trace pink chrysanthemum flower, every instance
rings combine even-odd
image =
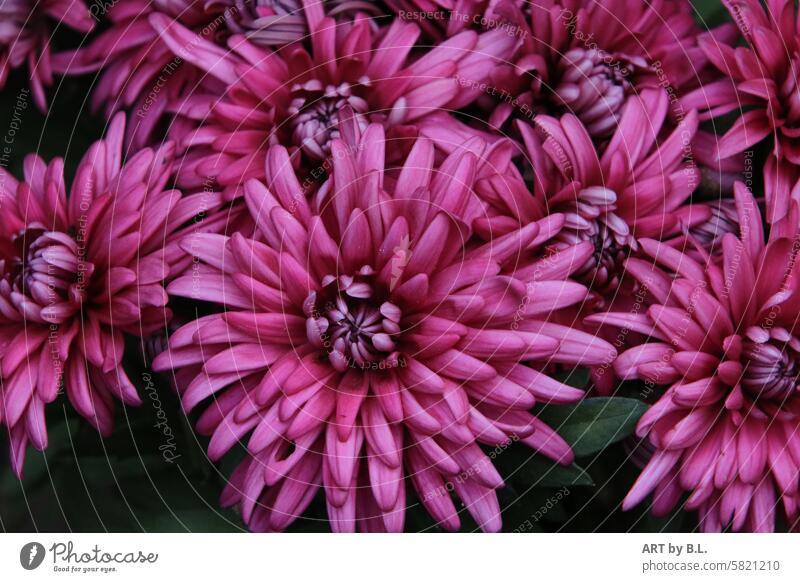
[[[797,387],[800,370],[800,330],[797,319],[800,302],[800,273],[798,265],[798,214],[796,207],[781,221],[773,225],[769,240],[765,242],[761,215],[754,199],[742,184],[736,184],[736,199],[741,235],[727,234],[722,239],[722,259],[701,261],[652,239],[640,243],[649,260],[630,259],[627,270],[648,290],[655,303],[644,312],[598,314],[589,318],[650,334],[652,341],[623,352],[615,362],[616,371],[625,379],[639,379],[669,388],[640,420],[637,432],[655,447],[654,454],[623,503],[624,510],[638,504],[653,491],[653,511],[661,515],[670,511],[687,491],[686,509],[698,509],[703,531],[719,531],[730,526],[735,531],[773,531],[776,511],[781,506],[790,526],[798,520],[800,460],[800,394]]]
[[[732,46],[717,39],[703,39],[700,44],[708,59],[724,75],[724,79],[701,87],[683,99],[684,105],[704,111],[704,118],[713,118],[735,111],[744,111],[730,129],[718,140],[716,151],[718,157],[724,159],[744,151],[771,135],[774,141],[773,150],[764,170],[767,182],[767,221],[772,222],[783,217],[790,207],[791,191],[796,181],[800,158],[800,92],[797,87],[800,70],[800,32],[796,3],[792,0],[775,0],[764,5],[758,0],[722,0],[749,46]]]
[[[558,116],[568,111],[581,120],[593,138],[606,138],[612,134],[620,121],[619,116],[628,98],[648,88],[668,88],[671,94],[679,96],[698,85],[704,74],[705,60],[696,43],[701,32],[694,22],[691,3],[680,0],[658,0],[647,2],[632,2],[628,0],[538,0],[533,2],[504,0],[494,3],[485,18],[494,23],[505,22],[502,28],[509,35],[519,39],[518,48],[510,62],[492,74],[497,95],[484,101],[491,103],[492,113],[488,123],[498,128],[511,116],[527,120],[536,112]]]
[[[133,110],[129,126],[130,139],[137,148],[149,144],[158,125],[165,120],[178,125],[170,128],[170,134],[179,135],[187,129],[181,117],[171,118],[183,106],[187,95],[213,100],[222,93],[226,85],[236,80],[235,75],[227,75],[218,69],[210,75],[188,62],[187,52],[202,51],[220,59],[227,51],[226,41],[231,35],[240,34],[265,47],[284,44],[307,36],[309,23],[320,20],[326,7],[332,17],[347,19],[362,12],[375,16],[377,8],[362,0],[334,0],[305,2],[301,0],[211,0],[200,2],[181,0],[118,0],[108,10],[108,17],[113,24],[85,48],[55,55],[54,68],[60,73],[73,74],[104,71],[92,97],[92,107],[96,110],[104,108],[109,115],[124,108]],[[174,21],[195,32],[197,36],[190,44],[170,47],[160,36]]]
[[[620,115],[620,124],[606,146],[596,146],[584,125],[573,115],[567,114],[558,119],[542,115],[536,117],[536,129],[518,119],[517,127],[525,145],[524,171],[529,178],[528,184],[523,183],[518,170],[511,164],[503,165],[502,144],[495,144],[491,166],[499,172],[477,184],[476,191],[488,205],[487,215],[475,218],[474,229],[486,241],[533,221],[549,225],[540,232],[538,252],[523,256],[517,272],[527,274],[536,269],[525,263],[541,260],[541,252],[571,253],[575,266],[571,277],[591,289],[591,299],[565,315],[571,326],[581,328],[584,315],[600,310],[623,309],[635,301],[639,290],[632,279],[624,276],[624,261],[638,253],[638,237],[652,237],[664,240],[679,239],[687,228],[699,227],[711,218],[713,210],[709,206],[687,204],[699,181],[700,173],[691,158],[690,144],[697,130],[697,113],[692,111],[666,135],[668,99],[662,92],[648,90],[641,96],[631,97]],[[602,394],[610,394],[617,384],[609,361],[591,370],[594,386]],[[617,330],[591,326],[585,329],[610,341],[621,342]],[[437,143],[444,144],[446,132],[436,131]],[[625,338],[625,343],[639,339],[632,334]]]
[[[170,349],[155,360],[156,369],[178,369],[184,407],[189,410],[212,395],[215,399],[199,420],[198,430],[211,436],[208,455],[216,460],[247,435],[248,458],[235,470],[222,498],[225,505],[238,504],[245,522],[254,530],[283,530],[303,512],[320,487],[324,488],[331,527],[336,531],[402,531],[406,504],[406,477],[410,478],[424,507],[447,529],[459,528],[458,512],[449,491],[453,489],[482,529],[494,532],[502,527],[496,491],[504,482],[478,444],[495,445],[517,439],[559,462],[571,462],[570,446],[528,411],[535,401],[565,402],[577,400],[583,393],[549,378],[542,370],[548,363],[589,364],[615,354],[606,342],[548,321],[549,313],[584,299],[587,289],[567,279],[570,263],[553,256],[527,281],[503,273],[538,236],[538,223],[488,243],[472,243],[460,213],[470,202],[476,159],[471,153],[454,154],[438,166],[431,141],[417,139],[400,169],[385,169],[386,148],[395,147],[379,124],[369,125],[362,137],[352,116],[331,144],[333,168],[318,197],[308,202],[284,146],[270,147],[266,162],[267,185],[252,179],[245,185],[245,200],[257,225],[256,237],[210,235],[186,237],[182,246],[200,259],[197,286],[190,275],[172,282],[170,294],[208,300],[226,309],[182,327],[170,340]]]
[[[195,215],[201,201],[196,195],[181,199],[180,192],[164,190],[170,175],[173,148],[170,144],[156,151],[145,149],[122,164],[123,115],[115,117],[104,140],[95,143],[80,163],[68,199],[61,158],[47,164],[33,154],[25,159],[25,180],[20,182],[0,168],[0,397],[0,420],[10,435],[12,468],[20,476],[28,441],[41,451],[47,446],[44,406],[55,399],[63,386],[73,407],[105,436],[111,432],[114,398],[132,406],[140,403],[136,390],[121,366],[125,334],[143,336],[163,327],[168,320],[167,295],[162,285],[172,265],[186,264],[174,240],[184,234],[178,228]]]
[[[487,74],[496,58],[511,49],[513,40],[498,32],[479,34],[467,30],[415,59],[409,56],[420,32],[418,26],[398,20],[376,31],[368,19],[357,17],[353,22],[337,25],[333,19],[325,18],[312,28],[309,51],[295,43],[276,53],[267,52],[240,37],[231,40],[232,53],[222,58],[199,47],[189,58],[212,74],[231,81],[225,96],[213,105],[210,115],[207,107],[192,106],[186,114],[196,116],[200,129],[189,134],[183,144],[189,148],[178,177],[182,185],[194,187],[212,175],[230,193],[239,194],[246,179],[263,177],[263,157],[270,144],[280,144],[303,153],[299,165],[306,170],[306,178],[322,181],[332,138],[337,137],[338,114],[345,106],[355,111],[362,129],[370,122],[380,122],[392,128],[405,127],[443,109],[460,107],[472,101],[479,93],[479,88],[462,88],[456,79],[460,76],[478,78]],[[176,23],[165,32],[165,39],[177,48],[193,41],[196,36]]]
[[[4,86],[10,71],[27,64],[35,103],[43,111],[47,111],[47,106],[44,88],[52,83],[52,73],[50,49],[51,24],[62,24],[81,32],[87,33],[93,29],[95,24],[83,0],[1,0],[0,5],[0,91]]]
[[[594,252],[573,276],[610,302],[619,291],[624,260],[638,249],[637,237],[667,239],[681,234],[684,227],[692,227],[709,219],[710,209],[685,204],[699,183],[700,173],[691,159],[690,143],[697,130],[697,112],[691,112],[664,139],[660,138],[668,117],[668,98],[660,91],[648,90],[643,95],[631,97],[620,114],[619,123],[607,145],[599,148],[593,143],[589,129],[574,115],[567,114],[558,119],[543,115],[535,117],[535,129],[520,120],[517,125],[526,147],[527,161],[533,168],[532,193],[526,189],[509,195],[502,192],[510,187],[503,183],[499,193],[483,193],[496,211],[496,216],[480,220],[479,228],[486,238],[503,231],[506,224],[523,223],[537,215],[559,214],[563,216],[564,224],[550,244],[560,251],[585,241],[591,242]]]

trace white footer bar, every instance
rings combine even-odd
[[[275,581],[374,582],[429,582],[441,577],[450,581],[489,581],[612,580],[619,582],[630,580],[800,580],[800,538],[791,534],[754,535],[644,534],[416,534],[376,535],[286,534],[6,534],[0,536],[0,573],[3,580],[145,580],[152,577],[159,580],[219,580],[223,582]]]

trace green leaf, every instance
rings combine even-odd
[[[574,405],[547,406],[539,414],[540,418],[553,428],[571,445],[576,456],[580,457],[590,455],[604,449],[610,445],[623,439],[632,434],[640,417],[647,409],[647,405],[637,399],[614,397],[597,397],[586,399]]]
[[[702,29],[707,29],[715,26],[729,19],[727,11],[722,3],[718,0],[692,0],[692,5],[694,9],[696,20]]]
[[[553,378],[564,384],[580,389],[586,389],[590,381],[590,370],[587,368],[574,368],[568,371],[559,372],[552,374]]]
[[[581,486],[593,486],[594,483],[589,474],[581,467],[574,463],[566,466],[556,464],[550,460],[540,457],[534,457],[521,469],[531,476],[531,485],[538,487],[554,487],[573,486],[577,485]]]
[[[554,461],[532,451],[524,446],[512,446],[495,459],[495,464],[510,486],[516,485],[520,491],[535,487],[558,487],[577,485],[591,486],[595,484],[588,473],[582,468],[575,464],[565,466],[556,464]]]

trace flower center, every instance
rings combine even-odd
[[[245,34],[251,42],[266,47],[278,47],[293,42],[303,40],[308,34],[308,28],[302,0],[208,0],[203,6],[204,12],[212,14],[221,14],[226,19],[226,26],[231,32]],[[370,0],[324,0],[323,5],[326,16],[338,19],[351,20],[358,12],[377,17],[381,15],[381,9]]]
[[[611,290],[619,284],[624,262],[631,250],[629,237],[620,235],[611,230],[607,224],[602,223],[595,224],[596,228],[582,233],[583,240],[590,240],[594,246],[594,252],[583,267],[577,271],[575,275],[578,279],[596,290]]]
[[[304,311],[307,318],[306,327],[309,341],[326,354],[332,366],[339,371],[344,371],[348,368],[366,368],[374,364],[389,368],[399,366],[399,357],[395,340],[400,331],[401,310],[391,302],[379,300],[372,281],[374,273],[370,267],[364,267],[354,276],[326,276],[323,280],[323,288],[319,295],[315,292],[310,293],[304,304]]]
[[[554,91],[555,98],[561,105],[580,119],[592,137],[599,138],[610,136],[616,128],[619,114],[632,87],[628,77],[631,73],[632,67],[627,61],[597,49],[574,48],[567,52],[557,66],[557,81]]]
[[[693,227],[689,231],[692,236],[713,256],[718,256],[721,252],[721,241],[725,234],[730,233],[738,233],[739,229],[738,216],[734,201],[732,200],[721,200],[715,205],[709,205],[711,212],[711,216],[709,220]]]
[[[287,112],[292,116],[290,124],[293,131],[292,136],[294,143],[304,151],[309,157],[320,160],[326,159],[330,154],[330,142],[339,136],[338,123],[338,112],[348,104],[353,109],[364,131],[368,122],[361,116],[368,111],[368,103],[353,91],[358,87],[368,87],[370,83],[368,79],[362,79],[358,86],[344,82],[337,86],[324,84],[316,79],[292,86],[292,98]]]
[[[616,194],[607,188],[597,187],[589,187],[580,191],[576,200],[569,204],[569,208],[562,211],[565,217],[565,226],[555,239],[557,249],[567,248],[585,241],[591,241],[594,247],[594,252],[582,267],[575,272],[575,278],[601,293],[612,289],[619,284],[624,262],[631,250],[635,250],[636,243],[625,220],[615,213]]]
[[[772,400],[778,403],[782,402],[798,389],[798,377],[800,373],[800,340],[784,328],[773,328],[768,331],[761,327],[748,328],[743,348],[743,355],[747,360],[741,383],[743,388],[755,398]]]
[[[53,323],[60,323],[66,317],[75,312],[85,298],[87,281],[93,271],[93,265],[82,260],[80,247],[72,237],[64,233],[48,231],[33,224],[12,240],[18,252],[11,262],[11,280],[14,291],[23,295],[40,309],[42,317]]]
[[[233,33],[245,34],[251,42],[267,47],[283,45],[303,38],[308,33],[301,0],[211,0],[205,4],[205,9],[212,14],[219,13],[225,18],[226,28]]]

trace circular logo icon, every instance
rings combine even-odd
[[[20,562],[23,568],[27,570],[33,570],[40,566],[45,557],[45,549],[43,545],[37,542],[30,542],[23,546],[20,552]]]

